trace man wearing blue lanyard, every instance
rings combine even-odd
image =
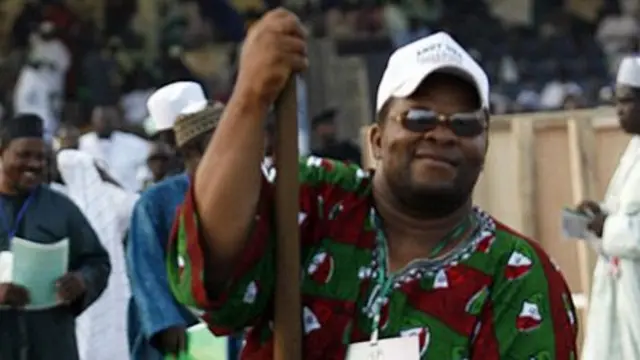
[[[75,318],[91,305],[101,294],[106,287],[111,268],[108,254],[101,245],[93,229],[77,207],[66,197],[42,184],[46,163],[46,145],[44,141],[42,120],[35,115],[27,114],[18,116],[4,123],[0,133],[0,158],[2,165],[0,174],[0,359],[21,360],[77,360],[78,356],[75,333]],[[27,289],[12,283],[12,269],[13,255],[10,251],[13,238],[20,238],[26,241],[43,244],[52,244],[64,239],[69,240],[68,272],[50,286],[57,290],[58,305],[42,310],[29,310],[30,295]]]

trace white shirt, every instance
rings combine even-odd
[[[52,136],[58,123],[55,113],[54,104],[55,91],[54,77],[45,67],[37,68],[26,66],[21,69],[14,89],[13,98],[14,113],[29,113],[39,115],[43,120],[43,125],[48,136]]]
[[[142,167],[146,167],[146,162],[151,149],[151,144],[144,139],[132,134],[119,131],[114,131],[109,139],[100,139],[94,131],[81,136],[79,144],[79,149],[91,155],[98,161],[105,164],[107,170],[119,184],[129,191],[136,192],[140,190],[143,184],[139,180],[137,175]]]

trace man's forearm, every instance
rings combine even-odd
[[[251,96],[235,93],[230,100],[217,129],[196,172],[194,183],[194,196],[200,224],[204,231],[203,238],[211,255],[224,263],[234,258],[244,245],[244,239],[252,222],[260,194],[261,186],[261,163],[263,156],[264,144],[263,123],[269,107]]]

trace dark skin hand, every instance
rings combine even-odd
[[[187,343],[186,328],[182,326],[175,326],[166,329],[156,334],[151,341],[158,350],[164,355],[173,355],[177,356],[187,348]]]
[[[599,213],[594,217],[592,221],[588,224],[588,229],[598,236],[600,238],[601,238],[603,233],[603,229],[607,216],[607,215],[603,213]]]
[[[588,229],[592,232],[599,237],[602,237],[603,228],[607,217],[606,213],[602,211],[599,204],[593,201],[589,200],[585,200],[578,205],[576,209],[579,212],[589,216],[594,215],[591,221],[588,225]]]
[[[85,294],[86,290],[86,285],[82,276],[79,273],[71,272],[64,275],[64,276],[57,280],[56,284],[56,288],[58,293],[58,297],[60,301],[66,304],[72,303],[78,299]]]
[[[0,304],[20,308],[26,306],[30,301],[30,296],[28,290],[21,286],[9,283],[0,283]]]
[[[594,214],[594,215],[602,212],[600,206],[597,202],[589,200],[583,200],[576,208],[576,210],[581,213],[587,215]]]

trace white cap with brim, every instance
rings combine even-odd
[[[490,92],[488,78],[485,72],[475,60],[448,34],[444,32],[440,32],[420,39],[395,50],[390,57],[378,88],[376,106],[376,113],[379,113],[389,100],[394,97],[399,98],[407,97],[414,93],[423,81],[430,75],[436,73],[447,73],[465,79],[476,87],[481,103],[482,108],[488,109]]]
[[[617,75],[616,82],[617,85],[625,85],[640,88],[640,56],[628,56],[623,59],[620,63]]]
[[[181,115],[183,110],[195,104],[199,104],[207,102],[203,89],[197,82],[182,81],[172,83],[161,88],[154,92],[147,101],[147,108],[150,116],[155,126],[153,127],[156,132],[167,130],[172,128],[178,116]]]

